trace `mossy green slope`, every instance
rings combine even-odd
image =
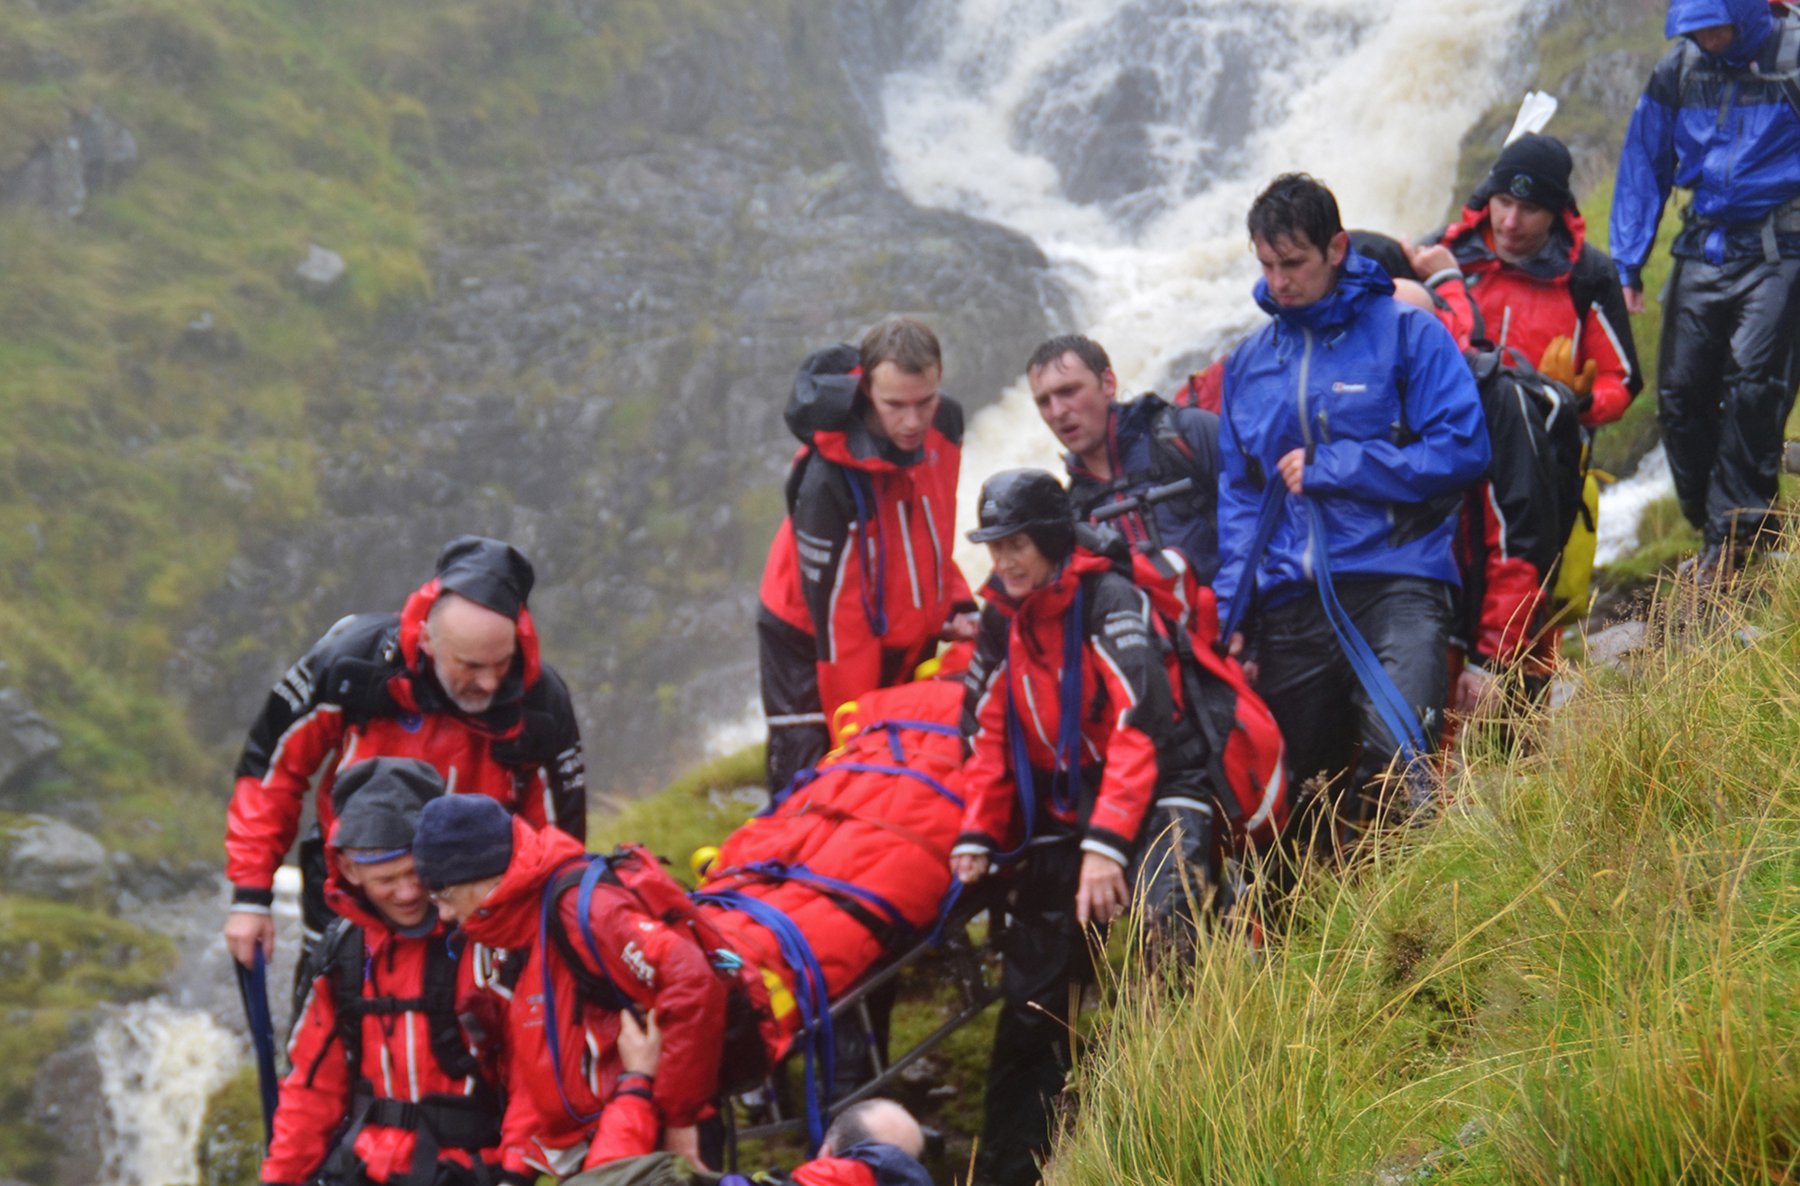
[[[65,779],[40,787],[40,798],[74,795],[102,802],[110,845],[145,851],[213,851],[230,755],[201,744],[167,686],[196,643],[228,662],[239,642],[209,637],[202,601],[230,579],[232,557],[307,520],[318,507],[311,428],[335,398],[340,358],[370,340],[386,316],[430,295],[428,209],[454,212],[455,161],[499,161],[516,141],[506,133],[548,101],[601,95],[674,21],[727,19],[730,0],[630,1],[574,6],[544,0],[354,3],[344,0],[97,0],[76,4],[0,4],[0,178],[19,170],[76,116],[102,106],[134,134],[142,168],[72,218],[19,204],[0,210],[0,571],[0,661],[64,736]],[[301,293],[291,278],[311,242],[339,250],[349,267],[342,287],[321,301]]]

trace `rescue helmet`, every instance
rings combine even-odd
[[[1059,562],[1069,556],[1074,544],[1074,527],[1067,492],[1052,474],[1038,469],[1004,470],[989,477],[982,487],[978,510],[978,529],[969,532],[967,538],[973,543],[988,543],[1019,533],[1027,533],[1042,553],[1053,562]]]

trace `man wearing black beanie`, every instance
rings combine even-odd
[[[1569,188],[1573,162],[1567,148],[1553,136],[1530,133],[1506,146],[1454,225],[1441,235],[1441,246],[1415,250],[1415,265],[1459,268],[1489,341],[1518,355],[1575,392],[1582,424],[1592,429],[1619,420],[1643,384],[1624,298],[1611,258],[1586,240],[1585,225]],[[1464,659],[1450,707],[1466,714],[1474,712],[1493,688],[1493,674],[1521,666],[1532,683],[1546,683],[1555,669],[1558,631],[1548,628],[1553,610],[1546,591],[1553,573],[1541,570],[1517,548],[1510,548],[1496,505],[1483,491],[1467,500],[1458,556],[1464,572],[1463,605],[1451,642]],[[1508,438],[1495,436],[1497,450]]]
[[[579,839],[586,835],[585,781],[578,727],[566,685],[541,658],[528,603],[536,575],[527,557],[504,541],[464,534],[449,541],[439,553],[432,578],[413,593],[400,613],[358,614],[342,619],[278,681],[250,730],[239,764],[228,816],[226,873],[236,889],[224,936],[234,958],[249,965],[257,948],[273,953],[272,881],[295,840],[309,792],[317,808],[318,829],[300,844],[304,923],[309,944],[333,918],[324,894],[326,865],[322,846],[334,823],[333,779],[354,760],[376,757],[416,758],[434,770],[454,795],[483,794],[539,827],[554,825]]]

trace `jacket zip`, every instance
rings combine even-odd
[[[1302,436],[1308,455],[1312,453],[1313,443],[1308,402],[1308,388],[1310,377],[1310,362],[1313,345],[1313,335],[1310,328],[1302,326],[1303,350],[1299,374],[1298,404]],[[1307,535],[1308,545],[1302,552],[1302,572],[1308,580],[1314,579],[1312,563],[1312,531],[1310,515],[1307,519]],[[1278,473],[1275,480],[1282,480]]]
[[[921,503],[934,553],[934,570],[936,581],[938,603],[942,603],[944,596],[944,587],[941,544],[928,496],[921,496]]]
[[[901,531],[901,536],[914,608],[922,608],[921,596],[908,515],[905,500],[897,500],[896,505]]]

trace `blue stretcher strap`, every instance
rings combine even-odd
[[[868,906],[879,914],[904,937],[910,937],[915,929],[902,912],[890,902],[875,892],[859,885],[817,873],[803,864],[790,864],[772,860],[746,864],[728,872],[754,875],[768,880],[781,881],[795,881],[848,895]]]
[[[857,509],[858,538],[856,542],[862,587],[861,596],[865,618],[873,634],[884,637],[888,632],[889,624],[885,609],[885,541],[877,523],[873,532],[876,542],[876,570],[871,579],[867,545],[872,523],[878,514],[872,480],[867,474],[857,470],[844,469]]]
[[[1218,636],[1218,647],[1228,647],[1231,635],[1237,632],[1257,595],[1257,582],[1261,564],[1280,519],[1288,491],[1284,481],[1272,478],[1265,485],[1255,529],[1227,618],[1221,625]]]
[[[961,881],[953,875],[950,880],[949,885],[940,903],[933,929],[928,937],[927,941],[935,948],[941,943],[944,928],[957,902],[964,887]]]
[[[1316,498],[1308,497],[1306,502],[1311,528],[1311,551],[1321,602],[1342,650],[1385,727],[1398,745],[1403,762],[1409,773],[1415,762],[1427,752],[1427,746],[1415,712],[1390,677],[1337,598],[1330,570],[1323,517]]]
[[[786,786],[772,796],[769,804],[756,814],[756,818],[765,818],[771,815],[796,792],[818,777],[820,770],[809,767],[797,771]]]
[[[810,1155],[816,1155],[824,1134],[824,1118],[829,1109],[835,1073],[835,1041],[825,977],[809,941],[794,921],[777,907],[739,891],[721,890],[691,895],[697,904],[707,903],[744,914],[775,936],[781,955],[795,974],[795,996],[803,1024],[806,1104]]]
[[[911,778],[923,783],[960,809],[964,807],[963,799],[937,779],[921,771],[903,766],[893,766],[882,764],[844,762],[826,767],[820,774],[838,770],[884,774]]]

